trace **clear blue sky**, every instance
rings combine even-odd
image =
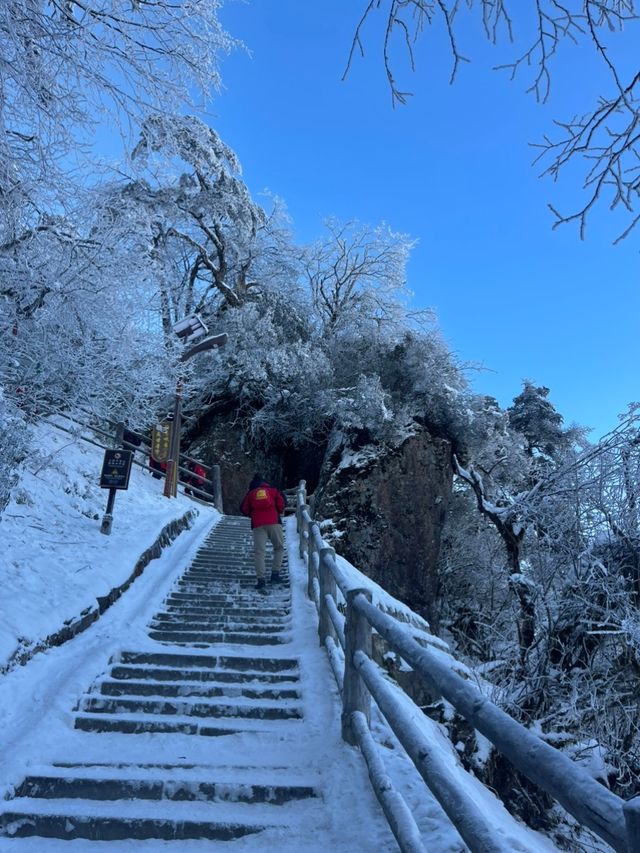
[[[407,106],[392,108],[373,20],[365,60],[357,59],[346,82],[341,81],[353,31],[365,0],[253,0],[247,4],[230,2],[223,10],[223,23],[251,49],[251,57],[239,51],[222,63],[225,90],[212,106],[211,123],[240,156],[247,184],[255,195],[266,188],[286,200],[299,240],[309,240],[321,234],[323,218],[329,215],[372,223],[382,220],[420,240],[409,265],[409,283],[418,306],[435,308],[446,339],[462,361],[483,365],[484,371],[470,374],[474,387],[508,405],[526,377],[551,389],[550,398],[566,420],[593,428],[592,439],[616,425],[618,414],[640,396],[638,387],[640,303],[638,277],[640,232],[615,248],[612,243],[622,224],[603,207],[592,218],[584,243],[571,224],[553,232],[548,202],[568,212],[580,199],[574,174],[557,184],[539,178],[530,145],[552,129],[552,118],[566,118],[589,107],[603,79],[585,51],[567,47],[560,56],[550,101],[542,107],[524,93],[525,80],[513,82],[489,68],[506,57],[464,26],[462,50],[473,54],[474,62],[461,68],[456,84],[448,85],[450,63],[442,36],[427,31],[417,51],[418,69],[413,75],[398,62],[400,82],[414,93]],[[627,61],[639,34],[638,27],[626,36]]]

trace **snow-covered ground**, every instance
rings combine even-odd
[[[0,575],[0,657],[4,663],[19,645],[36,644],[127,579],[141,553],[152,544],[166,523],[195,508],[198,514],[190,530],[183,532],[96,623],[63,645],[35,655],[23,666],[12,666],[0,680],[0,796],[51,755],[64,756],[78,735],[73,730],[73,707],[93,679],[104,670],[107,659],[125,643],[143,649],[151,646],[146,627],[169,589],[190,562],[219,516],[216,511],[183,498],[169,500],[161,496],[161,482],[134,468],[129,491],[117,494],[112,536],[104,536],[98,531],[107,496],[97,485],[102,454],[98,448],[77,444],[51,427],[38,426],[38,452],[27,461],[20,486],[0,523],[6,556]],[[295,757],[301,769],[322,772],[326,792],[335,794],[334,809],[342,799],[350,817],[326,822],[323,834],[314,832],[317,806],[301,803],[296,817],[302,826],[309,819],[309,836],[302,849],[284,836],[272,838],[263,850],[316,853],[330,849],[337,851],[391,851],[395,848],[370,789],[360,754],[340,740],[339,695],[325,654],[317,644],[315,605],[306,598],[305,569],[297,555],[293,518],[287,524],[293,607],[292,653],[298,657],[303,678],[305,713],[312,725],[307,747]],[[373,727],[387,771],[412,808],[427,849],[433,853],[458,853],[466,848],[380,715],[374,712]],[[545,838],[512,819],[496,797],[462,769],[457,754],[439,726],[415,709],[414,719],[439,752],[444,772],[458,778],[492,825],[505,850],[544,853],[557,849]],[[105,843],[31,840],[32,846],[0,838],[0,849],[43,850],[199,850],[212,849],[212,842],[123,842]],[[127,737],[127,752],[117,759],[131,763],[142,762],[151,748],[158,761],[161,738],[147,735]],[[282,758],[283,743],[267,743],[263,738],[254,758],[258,767],[269,758]],[[390,611],[404,608],[374,584],[372,597]],[[110,754],[109,735],[96,737],[95,760]],[[184,738],[184,756],[196,756],[199,738]],[[231,842],[231,849],[260,850],[254,839]],[[215,748],[219,762],[233,746],[229,739]],[[353,568],[341,561],[342,567],[366,582]],[[414,622],[413,629],[427,633],[427,627]],[[345,778],[358,780],[344,791]],[[225,653],[225,646],[218,645],[215,652]]]
[[[19,485],[14,491],[13,498],[0,518],[3,558],[0,564],[0,671],[16,652],[29,649],[76,618],[88,608],[96,608],[96,601],[127,580],[143,552],[153,545],[165,525],[195,509],[198,514],[198,525],[211,525],[219,515],[214,509],[179,495],[175,500],[162,496],[163,482],[137,466],[132,467],[129,489],[116,494],[112,534],[106,536],[99,531],[109,491],[98,487],[103,455],[101,448],[81,442],[50,424],[40,423],[34,426],[34,449],[24,464]],[[152,561],[145,571],[154,573]]]

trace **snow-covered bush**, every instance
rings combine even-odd
[[[17,470],[28,450],[29,444],[29,434],[24,416],[15,404],[8,400],[0,387],[0,446],[2,450],[0,457],[0,517],[11,496],[11,491],[17,481]]]
[[[494,700],[556,744],[577,755],[586,743],[607,757],[607,783],[625,799],[639,793],[640,766],[638,612],[640,605],[640,425],[638,406],[626,413],[619,428],[594,446],[569,448],[540,466],[520,437],[516,436],[493,406],[487,406],[484,447],[478,422],[471,446],[477,468],[463,469],[451,503],[440,570],[442,621],[459,650],[493,686]],[[528,809],[533,795],[529,792],[520,799]],[[539,438],[532,432],[530,444]]]

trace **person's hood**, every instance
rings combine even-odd
[[[252,479],[252,480],[249,486],[249,492],[256,488],[263,485],[269,486],[268,482],[262,477],[257,475]]]

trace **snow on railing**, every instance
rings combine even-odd
[[[482,695],[475,686],[452,669],[440,656],[418,643],[407,626],[373,604],[370,589],[357,587],[336,562],[335,551],[323,541],[318,523],[313,520],[307,500],[305,481],[301,481],[297,491],[296,511],[300,556],[308,567],[308,596],[315,601],[319,613],[319,641],[325,648],[342,697],[342,736],[348,743],[359,746],[365,758],[372,785],[402,852],[423,850],[417,825],[401,795],[393,790],[380,761],[370,729],[371,696],[436,799],[472,851],[506,851],[490,823],[464,787],[443,768],[440,750],[415,723],[415,712],[422,713],[415,705],[407,712],[408,697],[390,682],[372,659],[372,635],[374,629],[434,692],[444,698],[504,755],[522,773],[559,802],[577,820],[621,853],[640,853],[640,796],[626,802],[603,786],[560,751],[546,743]],[[346,604],[346,617],[339,611],[337,590]]]

